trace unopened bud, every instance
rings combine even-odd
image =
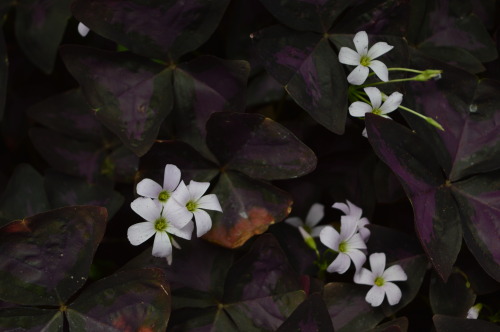
[[[435,79],[440,79],[441,77],[442,70],[433,70],[429,69],[422,72],[422,73],[414,77],[414,80],[419,81],[427,81],[434,78]]]

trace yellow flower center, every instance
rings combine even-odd
[[[158,200],[163,203],[164,203],[170,198],[170,194],[166,191],[161,191],[163,192],[160,192],[158,196]]]
[[[341,242],[339,245],[339,249],[338,247],[339,252],[345,253],[343,252],[346,252],[348,250],[348,246],[346,242]]]
[[[156,231],[161,232],[165,231],[168,227],[168,223],[166,219],[167,218],[161,217],[154,222],[154,227]]]
[[[187,210],[191,212],[194,212],[197,208],[197,203],[192,201],[189,201],[186,205]]]
[[[363,66],[368,67],[370,65],[371,61],[369,57],[365,55],[360,58],[360,64]]]
[[[381,277],[377,277],[374,282],[375,285],[379,287],[383,286],[385,282],[383,278]]]
[[[380,115],[382,114],[382,110],[381,110],[377,108],[378,109],[373,109],[372,112],[373,114]]]

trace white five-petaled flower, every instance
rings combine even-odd
[[[369,49],[368,34],[364,31],[359,31],[354,38],[354,43],[356,51],[346,47],[341,47],[339,54],[339,62],[344,64],[356,66],[356,68],[348,75],[347,79],[350,84],[357,85],[363,84],[367,78],[369,73],[369,69],[370,67],[382,81],[388,81],[388,70],[386,65],[380,61],[375,59],[391,50],[394,47],[384,42],[378,42]]]
[[[386,257],[384,253],[372,253],[369,258],[370,264],[372,271],[364,268],[354,275],[354,282],[358,284],[370,285],[373,286],[368,292],[364,299],[374,307],[381,305],[386,295],[390,305],[395,305],[401,301],[402,293],[399,287],[392,282],[395,281],[403,281],[407,280],[407,275],[401,267],[400,265],[393,265],[386,269]]]
[[[203,210],[213,210],[222,212],[222,209],[216,195],[214,194],[203,195],[211,184],[207,182],[201,182],[191,181],[187,187],[182,180],[181,182],[171,197],[180,204],[189,214],[192,219],[194,215],[197,232],[197,236],[200,237],[209,231],[212,226],[212,222],[208,213]]]
[[[82,37],[86,37],[90,30],[86,25],[80,22],[78,25],[78,29],[77,27],[79,33]]]
[[[304,238],[308,235],[314,237],[318,237],[321,231],[325,226],[316,226],[321,220],[324,216],[324,206],[318,203],[314,203],[309,210],[304,223],[301,218],[297,217],[291,217],[286,219],[285,222],[299,229],[299,230]]]
[[[381,91],[377,88],[373,87],[365,87],[364,90],[369,98],[371,105],[367,103],[359,101],[352,103],[349,107],[349,112],[351,116],[358,117],[365,117],[366,113],[372,113],[387,118],[391,118],[387,114],[397,109],[400,105],[402,101],[403,95],[398,92],[394,92],[387,98],[382,105],[382,95]]]
[[[338,252],[338,255],[332,263],[328,266],[327,271],[331,273],[335,272],[342,274],[346,272],[350,266],[351,259],[355,266],[356,272],[360,269],[366,260],[366,255],[360,250],[367,248],[365,243],[357,231],[357,223],[354,223],[349,220],[341,220],[341,228],[340,235],[332,226],[327,226],[320,231],[320,240],[325,246]]]
[[[367,218],[362,216],[363,212],[361,208],[352,203],[348,200],[346,200],[347,204],[338,202],[333,204],[332,207],[341,211],[346,215],[341,217],[341,218],[357,223],[357,229],[361,237],[365,243],[368,241],[370,234],[370,230],[364,227],[370,223]]]
[[[164,205],[169,201],[169,199],[178,186],[181,180],[181,174],[180,169],[176,166],[168,163],[165,167],[163,183],[163,187],[156,182],[148,178],[141,180],[137,185],[136,190],[139,195],[157,200]]]
[[[169,234],[175,235],[185,239],[191,239],[191,235],[194,227],[191,221],[191,214],[187,213],[183,207],[173,200],[169,200],[167,204],[163,205],[156,201],[149,198],[140,197],[131,202],[131,208],[139,215],[147,221],[138,223],[128,227],[127,236],[132,245],[140,245],[154,235],[155,235],[153,247],[152,251],[152,255],[158,257],[166,257],[169,264],[171,264],[172,256],[172,243],[178,248],[179,246]]]

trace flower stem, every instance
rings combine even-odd
[[[400,105],[399,108],[400,108],[419,117],[423,119],[427,122],[440,130],[444,131],[444,129],[438,122],[431,118],[423,115],[411,109]]]
[[[423,73],[423,71],[412,69],[406,68],[402,68],[396,67],[394,68],[388,68],[388,71],[403,71],[415,73],[419,74]]]

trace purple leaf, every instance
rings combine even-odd
[[[452,317],[444,315],[434,315],[433,318],[434,325],[437,332],[445,332],[468,331],[495,332],[499,331],[498,325],[491,322],[479,319],[471,319]]]
[[[70,18],[70,0],[55,0],[45,1],[23,0],[16,3],[16,16],[15,33],[20,46],[28,58],[38,67],[46,73],[50,73],[53,68],[59,45],[63,37],[68,19]]]
[[[440,314],[459,317],[466,317],[469,308],[475,304],[476,295],[471,288],[466,285],[468,281],[464,277],[461,273],[455,272],[451,274],[446,283],[444,282],[434,274],[431,277],[429,299],[433,314]]]
[[[27,164],[20,164],[15,170],[8,183],[7,186],[0,199],[0,227],[15,219],[21,219],[46,211],[50,209],[49,201],[43,185],[43,178],[32,167]]]
[[[299,305],[291,315],[279,328],[276,332],[303,331],[333,332],[333,326],[328,311],[324,302],[320,295],[317,293],[312,295]]]
[[[198,48],[208,39],[217,27],[230,0],[211,1],[207,0],[186,0],[181,2],[174,0],[161,1],[157,0],[145,2],[137,0],[77,0],[72,3],[72,12],[78,20],[84,23],[92,30],[111,40],[123,45],[135,53],[149,57],[175,61],[181,56]]]
[[[43,128],[31,128],[29,133],[33,144],[36,149],[49,164],[56,170],[72,175],[83,177],[90,183],[95,182],[97,178],[100,174],[102,163],[104,159],[104,151],[99,144],[72,139]]]
[[[79,289],[84,285],[88,275],[93,256],[103,236],[106,224],[107,213],[105,208],[86,206],[68,207],[50,211],[20,220],[14,221],[0,229],[0,274],[2,281],[0,285],[0,298],[5,301],[23,305],[46,305],[59,306],[66,301]]]
[[[4,331],[28,331],[32,332],[39,331],[63,331],[63,314],[61,311],[53,309],[48,309],[25,307],[14,307],[0,310],[0,328]]]
[[[212,116],[207,124],[207,144],[224,168],[240,171],[252,177],[266,180],[277,179],[283,179],[301,176],[311,172],[316,166],[316,157],[312,151],[298,139],[286,128],[270,119],[258,114],[230,113],[217,113]]]
[[[66,312],[70,330],[79,331],[158,331],[165,330],[169,319],[171,307],[171,297],[167,279],[161,270],[155,269],[138,269],[118,272],[104,279],[97,281],[84,290],[74,302],[70,304]]]
[[[500,231],[498,222],[500,218],[500,171],[496,171],[485,174],[478,175],[456,183],[452,187],[452,192],[460,207],[461,217],[464,233],[464,237],[467,245],[479,263],[487,273],[498,281],[500,281],[500,272],[499,268],[500,262]]]
[[[189,62],[181,64],[174,69],[174,79],[175,101],[176,137],[190,144],[197,149],[205,144],[204,141],[206,133],[205,126],[211,114],[215,112],[226,111],[241,112],[245,107],[245,91],[250,68],[246,61],[234,60],[224,60],[211,56],[201,56]]]
[[[258,53],[263,62],[266,69],[274,78],[284,86],[289,95],[319,123],[335,133],[340,134],[344,133],[347,110],[347,84],[346,75],[328,39],[328,35],[324,36],[316,33],[308,32],[299,33],[280,26],[274,26],[263,30],[255,35]]]
[[[334,21],[352,2],[345,0],[338,1],[322,0],[304,0],[300,1],[286,0],[278,2],[271,0],[260,0],[263,5],[282,23],[293,29],[301,31],[313,31],[321,33],[328,31],[332,25]]]
[[[109,129],[119,137],[126,146],[139,156],[144,155],[152,145],[157,137],[162,122],[171,110],[173,104],[172,75],[171,70],[152,61],[126,53],[117,53],[76,46],[65,46],[61,51],[62,56],[69,71],[77,79],[88,102],[95,111],[98,119]]]
[[[109,165],[109,173],[113,176],[114,180],[118,182],[129,183],[133,182],[133,179],[137,171],[138,171],[139,159],[134,153],[124,146],[121,146],[111,152],[105,160],[105,167]]]
[[[409,324],[408,319],[405,317],[400,317],[395,319],[380,325],[379,325],[375,328],[369,331],[370,332],[407,332]]]

